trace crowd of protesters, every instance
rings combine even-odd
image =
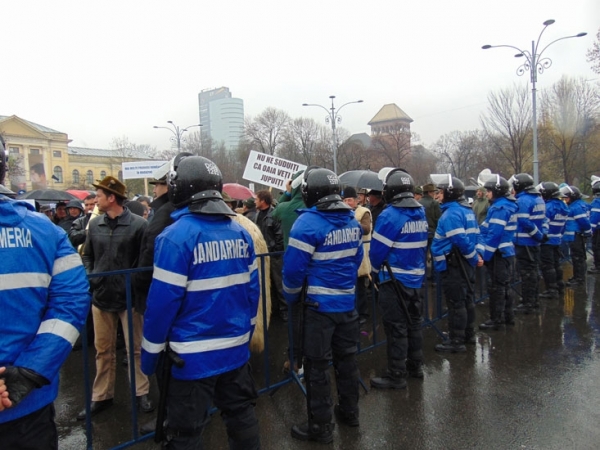
[[[90,408],[76,415],[79,421],[113,407],[118,329],[122,331],[133,368],[137,408],[147,414],[156,408],[149,396],[150,375],[169,374],[159,381],[161,394],[166,398],[166,421],[144,425],[142,432],[160,431],[170,448],[200,448],[208,411],[213,404],[223,412],[230,449],[260,449],[259,425],[254,410],[257,393],[249,368],[249,344],[256,325],[260,288],[270,291],[273,315],[286,323],[292,314],[294,370],[303,368],[307,393],[307,420],[291,427],[292,438],[332,443],[334,422],[354,428],[360,426],[357,357],[360,328],[368,322],[371,298],[377,299],[387,340],[387,370],[369,381],[374,389],[405,389],[408,377],[423,379],[422,315],[425,283],[440,282],[448,310],[448,337],[434,347],[437,352],[464,353],[475,340],[476,329],[491,332],[515,325],[515,314],[536,314],[543,299],[560,297],[565,288],[584,286],[586,273],[600,273],[600,178],[592,178],[594,201],[589,205],[578,187],[546,181],[534,186],[533,178],[524,172],[508,178],[488,172],[481,174],[474,201],[467,199],[463,181],[449,174],[430,174],[430,182],[420,187],[404,169],[388,168],[380,170],[381,190],[342,185],[333,171],[312,166],[294,175],[277,201],[270,190],[259,190],[253,198],[232,199],[223,192],[221,174],[216,164],[205,158],[182,153],[153,174],[153,200],[143,197],[129,201],[124,183],[109,175],[95,184],[96,191],[83,199],[37,207],[10,199],[10,191],[0,193],[2,227],[20,227],[18,253],[0,244],[3,260],[14,261],[2,274],[25,299],[35,294],[31,308],[40,310],[40,321],[1,326],[2,334],[23,333],[23,339],[7,342],[0,354],[0,443],[43,439],[53,449],[57,444],[52,405],[58,386],[58,372],[87,316],[96,352],[96,369]],[[230,219],[239,215],[254,224],[270,255],[268,285],[259,286],[256,233]],[[474,287],[477,272],[486,277],[489,297],[489,319],[475,326]],[[132,274],[132,329],[129,325],[125,275],[104,276],[105,272],[137,268],[153,268]],[[565,245],[573,263],[573,277],[564,281],[561,266]],[[53,279],[40,287],[22,277],[33,270]],[[333,401],[328,364],[335,367],[338,401]],[[0,287],[0,304],[7,312],[16,306],[7,303],[7,283]],[[590,239],[595,266],[587,270],[585,249]],[[522,282],[518,304],[511,286],[517,277]],[[39,430],[30,436],[26,430],[33,424]],[[63,298],[69,308],[53,304]],[[539,292],[540,273],[546,289]]]

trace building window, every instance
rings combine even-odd
[[[93,183],[93,172],[90,170],[88,170],[86,174],[86,182],[88,185],[92,185]]]
[[[106,177],[106,170],[105,172],[104,170],[100,172],[100,178],[103,179]]]
[[[40,149],[30,149],[30,150],[29,154],[32,155],[40,155]]]
[[[54,173],[55,180],[59,183],[63,183],[63,172],[61,167],[59,166],[55,166],[53,171]]]
[[[53,153],[53,157],[57,158],[61,158],[62,156],[62,152],[57,150],[54,150]]]
[[[78,170],[76,169],[72,171],[73,184],[77,185],[80,184],[80,175]]]
[[[118,177],[119,181],[121,181],[122,183],[123,179],[123,174],[121,170],[118,173]]]
[[[17,147],[9,147],[9,154],[20,154],[20,149]]]

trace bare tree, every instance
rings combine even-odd
[[[598,128],[597,124],[598,114],[600,110],[600,98],[594,85],[581,78],[575,79],[567,77],[563,77],[550,88],[544,91],[542,97],[541,133],[542,153],[544,160],[544,174],[552,178],[557,177],[571,184],[576,176],[586,179],[588,173],[600,170],[600,164],[596,162],[598,158],[592,158],[596,145],[593,137]]]
[[[338,162],[338,170],[340,174],[347,171],[351,170],[370,169],[372,163],[369,151],[361,141],[356,139],[350,139],[349,137],[343,140],[343,144],[339,146],[337,154]]]
[[[260,114],[255,118],[247,118],[245,125],[245,138],[255,146],[255,150],[271,155],[278,155],[278,152],[283,142],[285,132],[291,120],[288,114],[284,111],[272,107],[268,107]]]
[[[420,185],[427,183],[430,174],[439,172],[438,165],[439,167],[439,160],[437,155],[433,152],[427,149],[422,145],[415,145],[411,150],[411,157],[404,168],[410,173],[416,183]]]
[[[596,36],[596,40],[593,42],[592,47],[588,50],[586,54],[587,58],[587,62],[591,63],[591,67],[594,72],[600,74],[600,28]]]
[[[531,104],[529,100],[527,85],[515,86],[511,89],[503,89],[497,92],[493,92],[488,95],[489,104],[487,114],[481,117],[482,127],[494,151],[499,153],[509,164],[514,173],[524,172],[525,164],[531,160],[531,149],[530,145],[532,128],[531,119]]]
[[[419,138],[402,125],[390,128],[389,133],[377,135],[372,138],[371,152],[374,153],[375,165],[382,167],[388,166],[395,167],[404,167],[410,158],[411,148],[411,141]]]
[[[434,152],[438,155],[439,159],[438,167],[444,172],[450,173],[464,181],[480,171],[482,149],[483,133],[478,130],[464,132],[458,131],[452,132],[441,137],[434,146]]]
[[[279,156],[294,161],[307,165],[311,165],[315,156],[315,150],[323,133],[323,126],[318,124],[313,119],[300,117],[296,119],[290,120],[289,125],[284,131],[283,142],[280,148]]]

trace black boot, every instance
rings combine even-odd
[[[466,352],[466,348],[464,344],[464,337],[463,340],[453,339],[452,340],[448,339],[443,341],[442,343],[435,346],[435,350],[439,352],[455,353],[459,353]]]
[[[334,423],[314,423],[306,422],[299,425],[294,425],[291,430],[291,436],[296,439],[304,441],[314,441],[325,444],[333,443],[333,435]]]
[[[467,328],[465,331],[465,344],[474,345],[476,344],[476,340],[475,331],[473,328]]]
[[[541,293],[539,295],[540,298],[558,298],[559,294],[558,289],[556,288],[550,288]]]
[[[406,362],[407,371],[409,376],[413,378],[424,379],[423,365],[422,361],[417,361],[408,359]]]
[[[407,372],[395,371],[388,371],[388,373],[381,377],[375,377],[370,379],[370,383],[373,388],[382,389],[405,389],[407,385]]]
[[[535,313],[535,309],[533,305],[534,304],[527,302],[529,303],[520,303],[516,308],[514,313],[529,314]]]
[[[334,408],[334,413],[338,424],[339,423],[343,423],[348,426],[353,427],[359,427],[359,416],[358,411],[351,413],[346,412],[341,409],[339,404],[336,404]]]
[[[503,330],[505,327],[505,323],[490,319],[479,325],[480,330]]]

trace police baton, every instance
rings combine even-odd
[[[470,279],[468,276],[466,269],[464,265],[464,259],[460,253],[455,247],[454,247],[451,252],[456,260],[464,279],[465,279],[468,288],[470,293],[474,293],[474,289]]]
[[[162,375],[162,380],[160,388],[160,392],[156,426],[154,439],[155,443],[162,443],[165,439],[165,430],[164,425],[167,409],[167,400],[168,388],[171,377],[171,370],[173,365],[179,368],[183,368],[186,362],[175,352],[174,352],[167,343],[163,356]]]
[[[399,303],[402,309],[405,314],[408,324],[412,326],[412,319],[409,313],[407,305],[405,300],[397,284],[397,281],[393,273],[390,265],[387,259],[384,264],[391,280],[393,288],[397,297]]]

